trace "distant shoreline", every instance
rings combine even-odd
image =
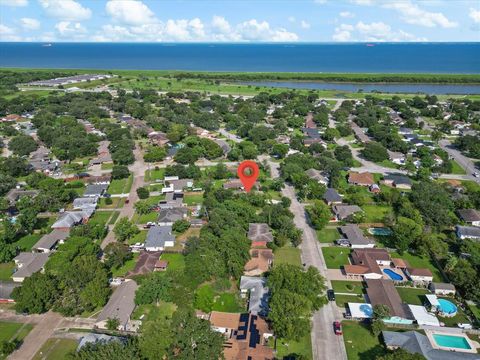
[[[242,81],[270,81],[315,82],[322,83],[326,82],[333,83],[382,84],[460,84],[480,84],[480,74],[454,74],[432,73],[343,73],[337,72],[333,73],[315,72],[263,72],[207,71],[162,70],[133,70],[111,69],[83,69],[61,68],[39,68],[17,67],[0,67],[0,71],[13,71],[17,72],[38,71],[43,71],[48,72],[57,71],[67,73],[110,73],[120,75],[138,75],[142,74],[153,75],[178,79],[216,80],[233,82]]]

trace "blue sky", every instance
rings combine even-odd
[[[310,0],[282,1],[244,0],[214,1],[188,0],[178,1],[156,0],[0,0],[0,41],[40,41],[44,42],[65,41],[100,42],[104,41],[143,42],[296,42],[414,41],[480,41],[480,0]]]

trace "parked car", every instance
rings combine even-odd
[[[341,323],[339,321],[335,321],[333,325],[334,325],[334,331],[336,335],[341,335],[343,334],[342,329]]]
[[[475,177],[479,177],[480,176],[478,172],[474,172],[473,175]]]
[[[129,199],[126,199],[125,202],[125,204],[128,204],[129,203]]]
[[[329,301],[335,301],[335,293],[333,289],[328,289],[327,292],[327,297]]]

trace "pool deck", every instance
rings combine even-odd
[[[464,334],[462,329],[452,328],[446,328],[428,327],[426,326],[422,328],[425,330],[425,333],[430,342],[432,347],[435,349],[450,351],[460,352],[465,353],[471,353],[476,354],[478,349],[480,348],[480,344],[477,342],[472,340],[465,334]],[[452,347],[440,346],[438,345],[433,337],[434,334],[447,335],[465,338],[471,349],[465,349]]]

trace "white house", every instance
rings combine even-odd
[[[406,268],[406,273],[409,277],[414,283],[430,283],[433,279],[433,275],[429,269],[413,268]]]

